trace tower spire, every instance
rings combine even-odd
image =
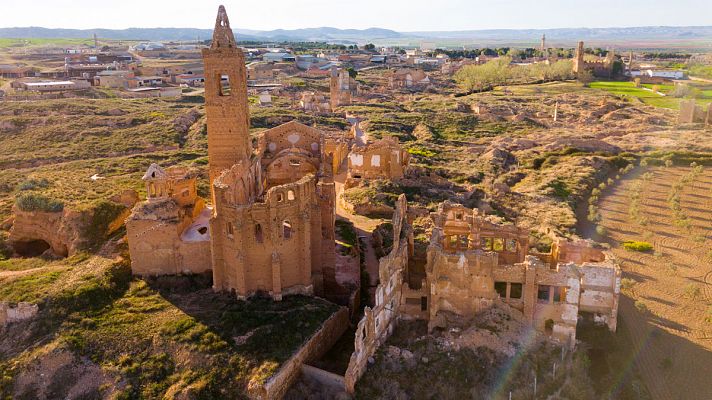
[[[211,48],[213,49],[225,47],[232,48],[236,47],[236,43],[233,32],[230,26],[229,20],[224,6],[220,4],[218,11],[212,41]]]

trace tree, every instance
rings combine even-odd
[[[589,70],[584,69],[584,70],[578,72],[576,79],[580,82],[586,87],[588,87],[590,83],[594,81],[595,79],[593,73]]]
[[[374,51],[375,49],[375,45],[371,43],[364,45],[364,50],[370,51]]]
[[[358,73],[353,67],[349,67],[348,66],[347,71],[350,77],[355,79],[357,77]]]

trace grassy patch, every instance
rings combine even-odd
[[[647,242],[639,241],[626,241],[621,243],[622,247],[630,251],[644,252],[648,252],[653,250],[653,245]]]

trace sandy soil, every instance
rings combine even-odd
[[[712,307],[712,168],[708,168],[691,183],[685,185],[680,195],[682,211],[691,223],[689,229],[675,225],[676,217],[668,201],[673,185],[690,172],[690,168],[660,168],[648,169],[653,176],[646,180],[642,174],[624,180],[602,199],[599,205],[603,219],[602,224],[607,230],[607,238],[624,271],[624,277],[636,281],[631,287],[624,287],[620,311],[620,316],[638,351],[635,361],[654,399],[712,399],[712,321],[708,321]],[[644,253],[625,250],[618,244],[628,240],[650,242],[654,247],[654,251]],[[641,185],[638,217],[631,216],[632,192],[638,181]],[[640,302],[646,305],[647,311],[640,311]]]

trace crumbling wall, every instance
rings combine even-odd
[[[331,111],[334,112],[339,106],[350,105],[352,101],[352,97],[357,91],[357,82],[351,77],[346,69],[336,67],[332,67],[330,73],[330,99]]]
[[[352,179],[399,179],[404,177],[410,160],[410,154],[402,148],[398,142],[397,138],[391,137],[387,137],[379,141],[362,146],[354,146],[348,156],[348,177]]]
[[[704,123],[708,124],[712,123],[712,118],[709,117],[712,115],[712,106],[708,105],[706,113],[701,105],[697,105],[695,99],[688,100],[680,100],[680,111],[678,121],[679,124],[692,123]]]
[[[12,305],[6,302],[0,302],[0,327],[11,323],[23,321],[33,318],[38,313],[39,309],[38,305],[25,302],[22,302]]]
[[[319,157],[322,151],[322,132],[314,128],[305,125],[293,120],[271,129],[262,132],[258,140],[258,153],[262,155],[267,160],[286,149],[301,149],[315,157]],[[264,165],[268,165],[267,161],[263,160]]]
[[[341,138],[337,139],[333,138],[328,138],[324,140],[324,154],[330,156],[332,164],[332,174],[335,175],[339,173],[341,166],[343,162],[346,158],[349,152],[348,148],[348,144],[346,140]]]
[[[365,307],[364,316],[359,323],[356,330],[355,349],[351,357],[345,376],[346,390],[350,393],[354,393],[356,383],[366,370],[368,359],[372,357],[379,346],[385,342],[392,332],[398,319],[401,315],[401,306],[403,294],[404,278],[409,259],[412,255],[413,249],[413,233],[407,219],[407,203],[405,195],[400,195],[397,202],[393,218],[393,230],[394,238],[392,251],[386,256],[379,260],[379,274],[380,282],[376,289],[375,304],[373,308]]]

